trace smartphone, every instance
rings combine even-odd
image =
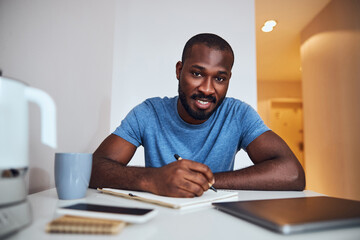
[[[157,213],[157,210],[153,209],[139,208],[121,207],[115,206],[103,205],[84,203],[79,203],[72,205],[58,208],[57,211],[58,214],[64,214],[87,217],[101,218],[106,219],[119,220],[131,223],[142,223],[147,221],[154,217]]]

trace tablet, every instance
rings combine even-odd
[[[104,219],[119,220],[131,223],[143,223],[151,219],[156,216],[157,212],[155,209],[137,208],[124,207],[104,205],[93,204],[85,203],[79,203],[73,205],[62,207],[57,209],[58,214],[68,215],[72,215],[85,217],[102,218]]]
[[[280,233],[285,234],[297,233],[325,229],[330,229],[344,227],[360,226],[360,201],[349,200],[345,199],[322,196],[320,197],[290,198],[286,199],[278,199],[243,201],[216,203],[212,203],[216,208],[222,211]]]

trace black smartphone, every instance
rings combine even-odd
[[[139,208],[129,207],[124,207],[104,205],[93,204],[85,203],[80,203],[72,205],[58,208],[57,213],[62,214],[67,214],[88,217],[94,217],[110,219],[116,220],[120,220],[133,223],[141,223],[146,221],[154,217],[158,212],[154,209]]]

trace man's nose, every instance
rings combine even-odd
[[[213,81],[212,81],[211,77],[206,77],[208,78],[204,78],[204,80],[203,80],[198,88],[199,91],[206,95],[211,95],[215,93],[215,89],[213,85]]]

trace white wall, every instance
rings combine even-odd
[[[178,82],[175,76],[175,63],[181,59],[182,50],[187,40],[194,35],[203,32],[210,32],[218,34],[228,41],[233,48],[235,55],[235,62],[229,88],[228,95],[246,101],[256,109],[256,72],[254,0],[241,1],[231,0],[218,1],[214,0],[202,0],[194,1],[190,0],[176,1],[149,1],[145,0],[135,1],[118,1],[116,10],[115,48],[114,55],[114,72],[112,92],[111,119],[111,131],[115,130],[130,109],[147,98],[157,96],[173,96],[177,95]],[[143,165],[144,160],[142,146],[137,152],[130,164]],[[236,167],[249,165],[248,157],[243,153],[241,163],[237,160]]]
[[[240,1],[233,0],[217,1],[151,1],[109,0],[105,1],[93,0],[31,0],[0,0],[0,68],[6,76],[22,80],[49,93],[56,102],[58,115],[58,149],[50,149],[40,143],[40,116],[38,108],[34,105],[30,104],[30,169],[28,173],[30,192],[37,192],[54,186],[53,161],[55,152],[93,152],[103,139],[115,128],[130,109],[148,97],[157,96],[173,96],[177,94],[177,81],[175,77],[175,63],[180,59],[183,46],[190,37],[200,32],[214,32],[228,40],[234,49],[236,57],[233,75],[228,95],[244,100],[256,108],[256,81],[254,0]],[[141,152],[137,161],[144,162]],[[110,101],[112,101],[111,114],[110,120]],[[243,165],[248,164],[244,159]]]
[[[55,186],[53,171],[55,152],[92,152],[108,133],[110,120],[110,104],[112,69],[113,43],[113,37],[115,13],[115,1],[79,0],[64,0],[60,1],[52,0],[0,0],[0,68],[5,76],[19,79],[34,87],[44,90],[54,99],[57,107],[57,113],[58,149],[52,149],[40,143],[40,115],[38,107],[30,104],[30,147],[29,192],[35,192]]]

